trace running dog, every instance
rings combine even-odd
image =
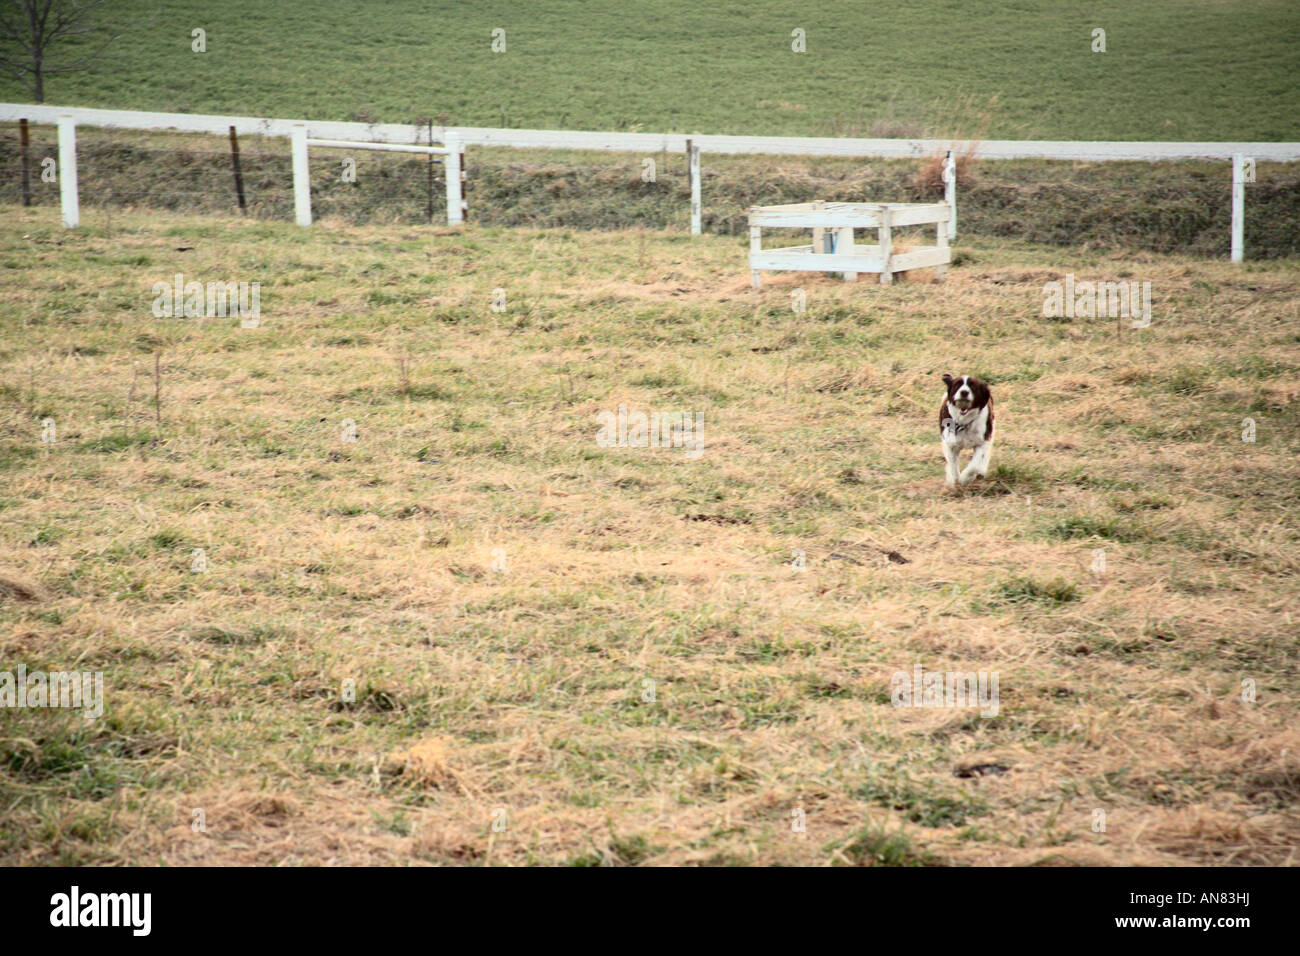
[[[944,374],[942,379],[947,387],[947,392],[940,411],[940,435],[946,463],[946,481],[948,485],[965,484],[977,476],[985,477],[990,462],[993,445],[994,415],[992,396],[988,384],[975,377]],[[959,472],[958,456],[963,449],[972,449],[972,456],[966,467]]]

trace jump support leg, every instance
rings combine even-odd
[[[880,282],[883,286],[892,284],[892,248],[891,225],[891,213],[888,206],[880,206],[879,242],[884,265],[880,277]]]

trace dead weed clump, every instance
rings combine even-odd
[[[944,170],[947,152],[953,152],[956,182],[959,189],[969,188],[978,182],[975,172],[976,155],[997,111],[997,96],[992,97],[984,106],[977,105],[973,95],[958,99],[939,108],[939,114],[930,132],[931,138],[947,144],[923,159],[912,180],[913,189],[922,197],[942,197],[945,191]]]
[[[406,748],[395,751],[388,755],[386,762],[386,770],[404,785],[420,789],[433,789],[461,793],[468,792],[462,781],[461,775],[452,767],[449,755],[450,737],[432,736],[419,741]]]

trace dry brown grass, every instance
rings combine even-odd
[[[0,798],[9,809],[0,852],[11,863],[830,864],[872,861],[972,864],[1291,864],[1297,840],[1296,644],[1297,267],[1289,261],[1242,267],[1158,256],[969,243],[946,283],[848,284],[816,276],[777,275],[751,294],[741,244],[722,237],[486,230],[412,232],[124,217],[116,232],[62,233],[36,211],[8,210],[0,251],[25,277],[0,291],[6,349],[0,362],[0,514],[7,580],[43,583],[46,601],[0,600],[0,659],[37,668],[104,669],[109,704],[100,722],[52,711],[0,711]],[[941,371],[977,371],[994,381],[1000,435],[990,479],[949,494],[934,434]],[[160,323],[148,314],[149,285],[179,268],[199,276],[263,281],[264,327],[253,334],[223,320]],[[1151,329],[1117,331],[1114,321],[1042,319],[1042,283],[1066,273],[1151,280],[1158,309]],[[703,411],[707,451],[697,463],[672,450],[598,448],[596,414],[618,406]],[[890,707],[889,678],[921,661],[927,669],[999,671],[1002,712]],[[162,422],[132,389],[133,369],[164,341]],[[39,420],[59,421],[59,443],[41,447]],[[1257,443],[1239,441],[1244,416],[1258,420]],[[192,549],[206,548],[208,572],[190,572]],[[790,312],[794,287],[808,292],[809,312]],[[358,443],[339,440],[342,419],[357,422]],[[1096,548],[1107,551],[1106,574],[1089,571]],[[504,284],[509,310],[487,308]]]
[[[946,149],[923,158],[910,184],[921,196],[932,197],[942,197],[945,192],[945,184],[943,176],[947,150]],[[962,189],[976,184],[974,147],[954,151],[954,163],[958,187]]]
[[[0,573],[0,598],[14,598],[21,601],[36,602],[48,600],[49,596],[39,584],[4,573]]]
[[[941,146],[930,156],[923,158],[912,181],[913,188],[923,196],[943,196],[945,189],[943,173],[947,152],[952,151],[958,189],[969,188],[977,183],[975,154],[998,113],[997,96],[992,97],[984,104],[977,103],[973,94],[936,104],[934,111],[937,116],[926,138],[946,142],[947,146]]]

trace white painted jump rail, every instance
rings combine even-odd
[[[467,127],[434,127],[434,136],[444,142],[451,135],[463,145],[643,153],[666,152],[689,154],[692,177],[692,232],[698,232],[699,162],[688,150],[720,154],[770,154],[886,158],[919,158],[950,149],[980,159],[1033,159],[1073,161],[1170,161],[1200,159],[1234,161],[1234,195],[1246,169],[1256,162],[1291,162],[1300,160],[1300,142],[1227,142],[1025,141],[986,140],[977,142],[906,139],[787,137],[538,130]],[[204,133],[226,135],[232,125],[240,134],[291,137],[295,126],[305,126],[309,138],[414,145],[429,135],[427,126],[155,112],[0,103],[0,122],[27,118],[30,122],[56,124],[66,115],[77,125],[107,128]],[[1239,234],[1243,220],[1234,197],[1234,238]]]
[[[880,284],[891,285],[893,273],[934,266],[936,278],[941,282],[951,260],[948,233],[952,211],[947,203],[918,204],[904,203],[851,203],[819,201],[749,208],[750,256],[753,289],[761,287],[761,271],[776,270],[841,272],[845,281],[856,281],[859,272],[878,273]],[[936,226],[936,246],[918,246],[901,253],[893,251],[892,228],[918,225]],[[762,249],[762,228],[812,229],[812,244]],[[854,229],[877,230],[878,244],[856,245],[854,239]]]

